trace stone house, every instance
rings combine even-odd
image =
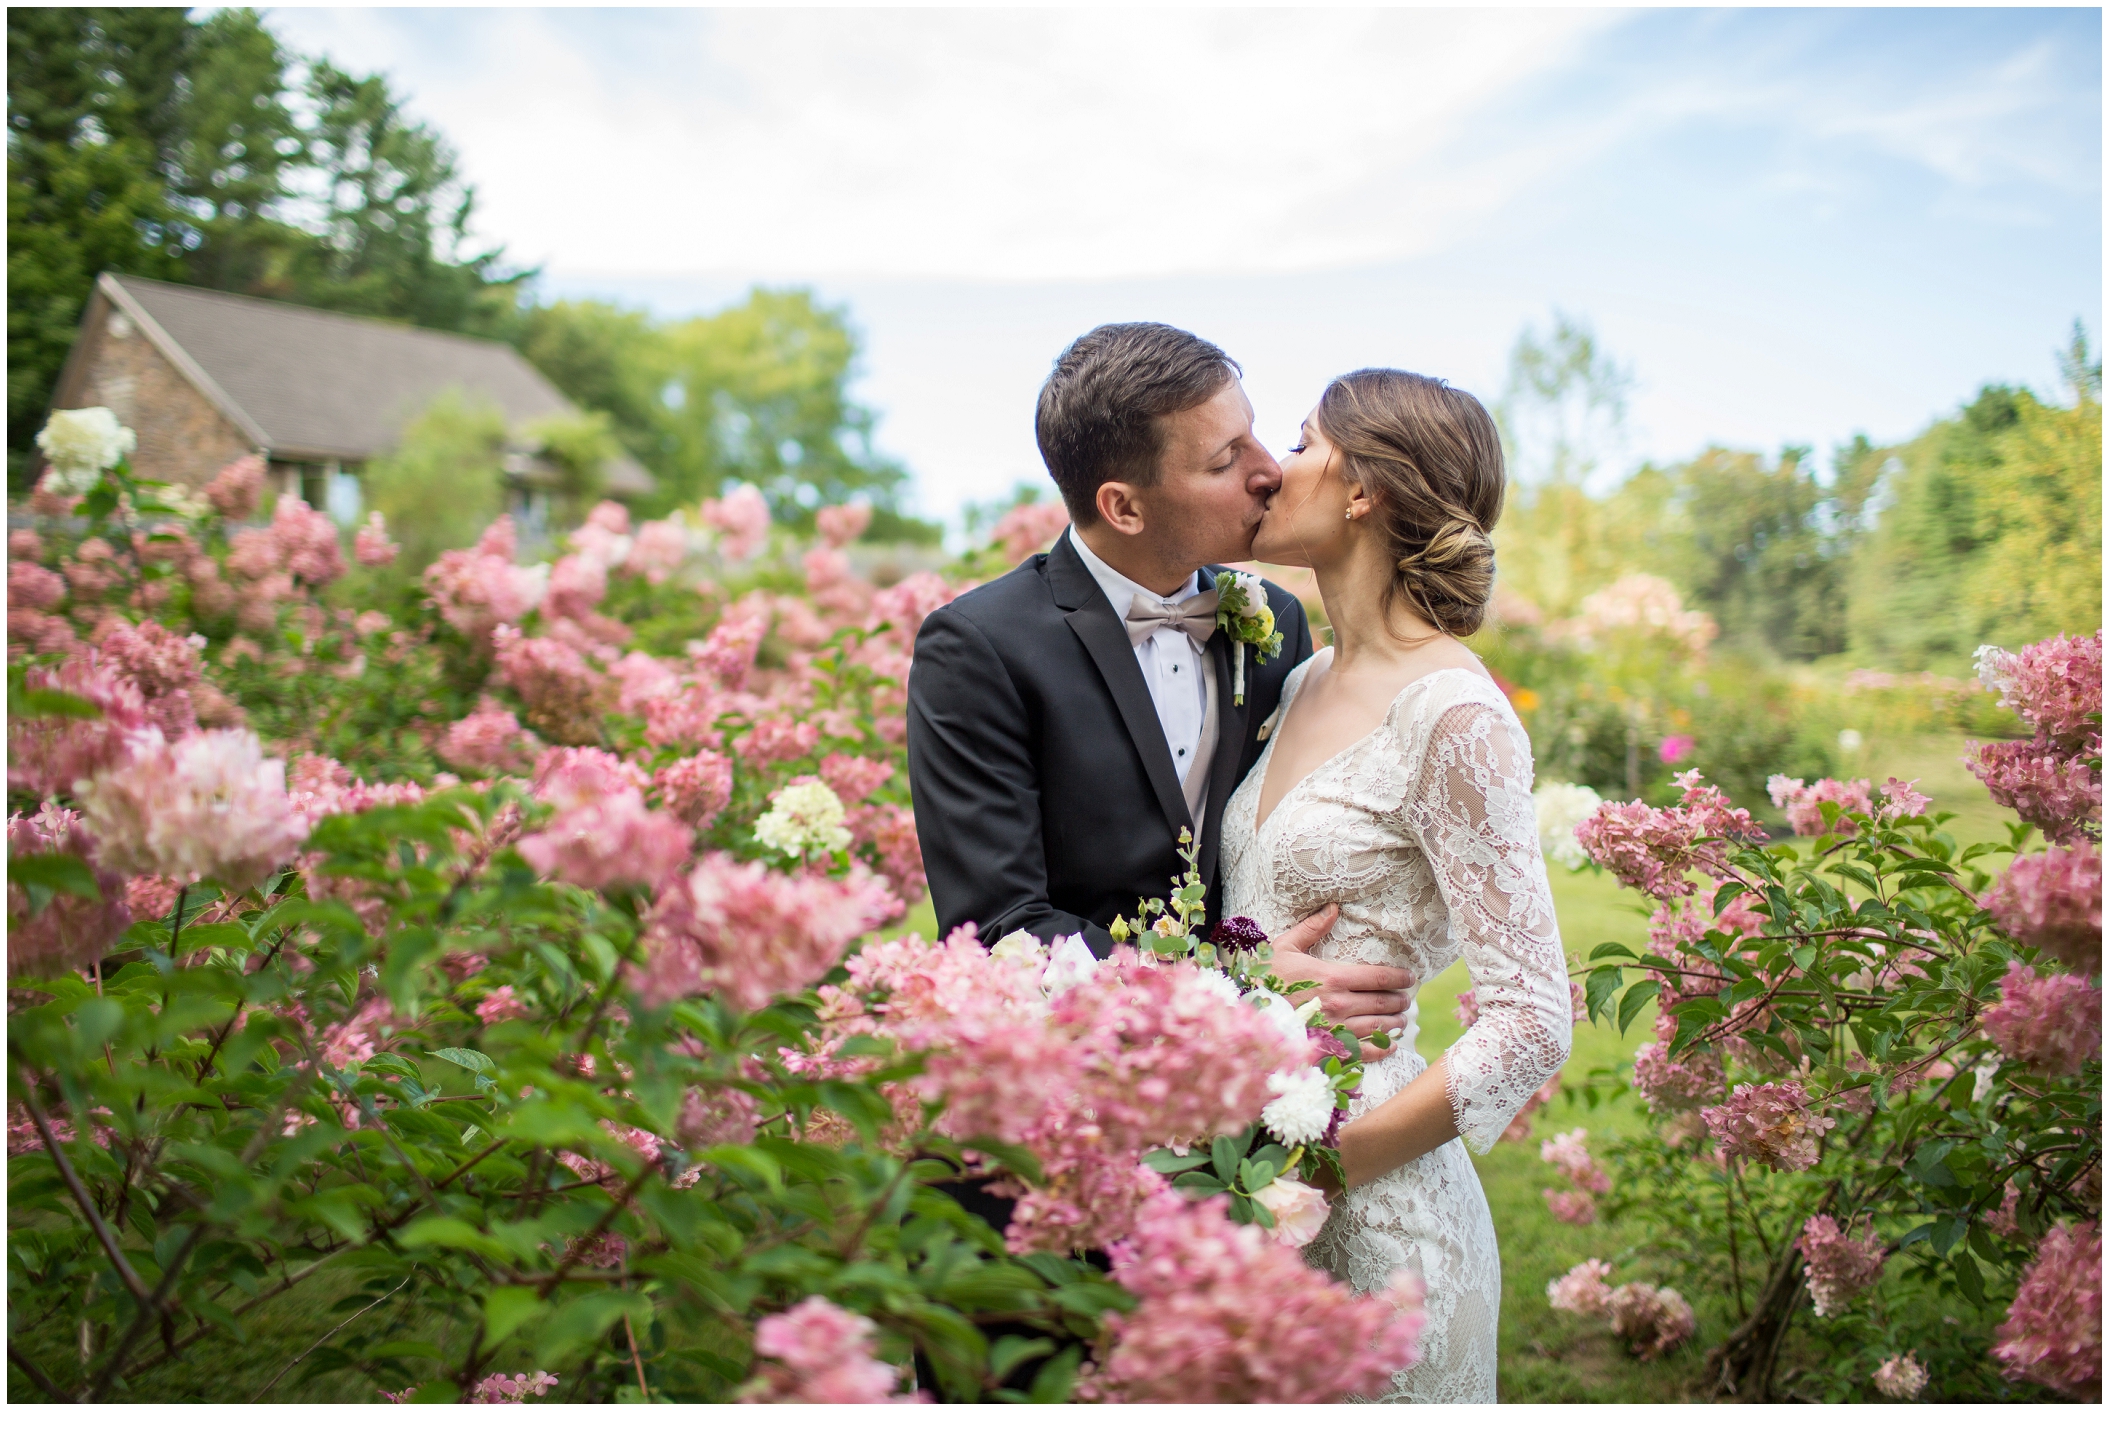
[[[99,277],[54,396],[53,409],[106,406],[139,436],[132,468],[139,474],[197,490],[242,454],[262,455],[280,492],[299,495],[349,525],[361,516],[358,476],[369,459],[394,449],[405,425],[450,389],[500,408],[519,441],[505,459],[518,513],[539,511],[555,469],[535,455],[525,430],[538,420],[579,414],[577,408],[512,348],[501,343],[217,291],[106,273]],[[619,453],[605,468],[603,487],[617,496],[649,492],[654,481],[633,458]]]

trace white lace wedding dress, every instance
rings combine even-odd
[[[1488,1205],[1463,1144],[1489,1150],[1524,1103],[1565,1061],[1572,1037],[1569,987],[1531,801],[1532,765],[1527,736],[1498,687],[1475,672],[1447,668],[1414,680],[1395,699],[1382,726],[1324,763],[1283,795],[1263,824],[1256,818],[1274,741],[1228,803],[1223,823],[1224,913],[1252,917],[1272,935],[1331,901],[1341,904],[1341,917],[1314,952],[1325,960],[1405,967],[1418,987],[1463,956],[1478,1001],[1478,1020],[1447,1053],[1448,1090],[1461,1138],[1344,1195],[1305,1257],[1362,1293],[1382,1287],[1399,1267],[1415,1269],[1425,1284],[1427,1317],[1419,1363],[1394,1377],[1386,1402],[1495,1402],[1500,1263]],[[1355,1116],[1389,1099],[1425,1069],[1410,1023],[1391,1055],[1367,1068]],[[1327,648],[1290,674],[1274,724],[1277,734],[1311,668],[1331,665]]]

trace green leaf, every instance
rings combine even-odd
[[[1030,1393],[1031,1402],[1041,1404],[1056,1404],[1068,1402],[1074,1383],[1081,1357],[1080,1349],[1072,1344],[1039,1370]]]
[[[420,1070],[412,1060],[393,1052],[384,1051],[373,1054],[360,1065],[360,1072],[366,1073],[393,1072],[422,1084],[423,1080]]]
[[[1974,1259],[1966,1252],[1958,1252],[1953,1259],[1953,1267],[1958,1285],[1966,1298],[1974,1305],[1981,1307],[1985,1304],[1984,1285],[1982,1275]]]
[[[428,1056],[432,1056],[479,1074],[492,1075],[498,1071],[495,1062],[487,1055],[476,1050],[451,1047],[428,1051]]]
[[[8,882],[28,888],[41,888],[48,892],[61,892],[91,900],[100,900],[101,893],[93,872],[85,861],[76,855],[60,852],[17,854],[11,852],[8,861]]]
[[[1622,971],[1614,965],[1592,969],[1585,982],[1585,999],[1590,1018],[1594,1021],[1608,1010],[1610,1001],[1623,983]]]
[[[1159,1148],[1143,1156],[1143,1162],[1156,1171],[1166,1174],[1179,1174],[1211,1162],[1209,1156],[1195,1151],[1190,1151],[1183,1155],[1175,1153],[1168,1148]]]
[[[1239,1164],[1239,1181],[1246,1192],[1255,1193],[1264,1188],[1274,1180],[1279,1171],[1276,1165],[1260,1159],[1246,1158]]]
[[[1936,1253],[1945,1257],[1967,1233],[1968,1220],[1959,1216],[1949,1215],[1936,1220],[1933,1226],[1930,1240]]]
[[[104,716],[100,706],[86,697],[59,689],[29,688],[21,691],[10,691],[9,712],[16,717],[61,717],[90,720]]]
[[[454,1249],[473,1252],[497,1261],[509,1261],[511,1251],[498,1241],[480,1232],[461,1219],[435,1216],[414,1220],[396,1235],[403,1247],[411,1249],[433,1247]]]
[[[564,1304],[537,1330],[534,1341],[536,1362],[543,1368],[555,1368],[586,1352],[627,1314],[640,1332],[649,1327],[653,1303],[641,1294],[608,1290],[585,1294]]]
[[[1216,1174],[1227,1186],[1236,1180],[1240,1151],[1229,1137],[1218,1136],[1212,1140],[1210,1147],[1211,1161]]]
[[[1745,884],[1733,881],[1721,883],[1714,894],[1712,905],[1712,915],[1718,918],[1731,901],[1749,891]]]
[[[1653,979],[1646,979],[1636,983],[1626,990],[1620,1001],[1618,1015],[1618,1025],[1622,1035],[1645,1008],[1661,991],[1660,981]]]
[[[1614,941],[1597,944],[1591,951],[1588,961],[1595,962],[1608,957],[1621,957],[1632,960],[1638,961],[1637,955],[1626,945]]]
[[[186,925],[175,940],[183,956],[209,948],[222,948],[235,951],[246,952],[251,948],[253,940],[248,930],[238,923],[222,923],[192,926]]]
[[[1211,1173],[1196,1171],[1177,1176],[1173,1183],[1184,1193],[1195,1198],[1204,1198],[1229,1191],[1229,1185]]]
[[[525,1287],[501,1287],[492,1291],[485,1299],[485,1345],[494,1345],[509,1337],[528,1321],[544,1312],[548,1306],[536,1294],[536,1290]]]

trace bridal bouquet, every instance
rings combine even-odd
[[[1167,900],[1141,899],[1135,919],[1116,918],[1110,930],[1116,942],[1131,942],[1144,956],[1191,963],[1213,992],[1259,1011],[1291,1040],[1305,1043],[1316,1057],[1314,1063],[1278,1070],[1267,1079],[1274,1096],[1257,1123],[1236,1134],[1215,1137],[1202,1148],[1174,1144],[1146,1153],[1144,1163],[1169,1177],[1180,1191],[1195,1199],[1225,1193],[1233,1221],[1259,1223],[1278,1241],[1298,1246],[1313,1240],[1329,1211],[1322,1192],[1308,1181],[1325,1171],[1338,1178],[1337,1133],[1362,1078],[1359,1043],[1348,1029],[1323,1024],[1314,982],[1285,982],[1268,968],[1273,953],[1265,932],[1249,917],[1224,918],[1204,941],[1196,931],[1205,909],[1206,888],[1198,874],[1192,835],[1182,830],[1180,854],[1188,866]],[[1298,1004],[1296,994],[1314,993]]]

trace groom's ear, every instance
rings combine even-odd
[[[1140,489],[1125,481],[1109,480],[1100,485],[1095,498],[1098,517],[1102,522],[1120,534],[1133,537],[1143,534],[1146,524],[1140,501]]]

